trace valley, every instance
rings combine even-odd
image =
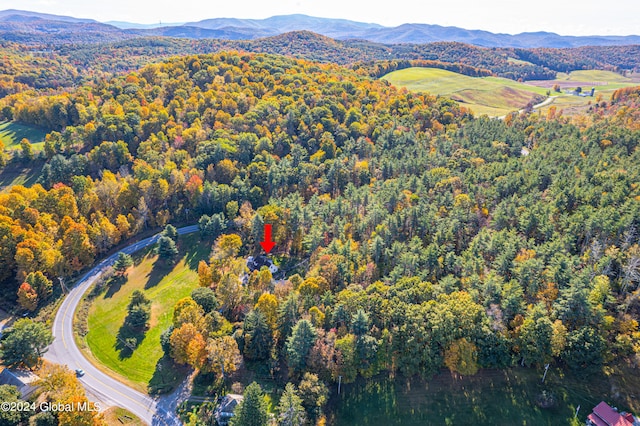
[[[629,78],[612,72],[595,70],[583,71],[574,71],[569,74],[561,73],[554,80],[533,80],[520,83],[507,79],[495,77],[472,77],[446,70],[431,68],[408,68],[390,73],[381,78],[399,87],[404,87],[413,91],[421,91],[450,98],[479,115],[498,117],[524,108],[528,105],[535,105],[553,95],[553,100],[547,102],[541,110],[545,114],[551,106],[569,115],[583,111],[591,104],[596,101],[595,97],[581,97],[566,93],[580,87],[586,92],[594,86],[599,99],[608,99],[616,89],[633,86],[640,83],[640,79],[636,76]],[[553,87],[559,87],[559,92],[552,91]]]

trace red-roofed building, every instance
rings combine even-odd
[[[634,426],[634,418],[631,414],[625,413],[621,414],[603,401],[594,408],[592,413],[587,418],[587,425],[594,426]]]

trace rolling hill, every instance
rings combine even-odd
[[[73,23],[98,23],[95,20],[78,18],[68,16],[58,15],[27,11],[12,9],[8,9],[6,10],[0,11],[0,22],[12,21],[15,22],[23,21],[27,22],[34,19],[58,21]]]
[[[537,103],[545,97],[547,89],[530,86],[507,79],[495,77],[471,77],[445,70],[433,68],[419,68],[415,67],[391,72],[381,78],[394,85],[407,88],[412,91],[424,91],[436,95],[447,96],[472,110],[477,114],[486,114],[490,116],[501,116],[509,112],[523,108],[530,102]]]

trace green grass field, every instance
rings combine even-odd
[[[571,90],[579,86],[586,90],[590,89],[592,86],[596,88],[596,92],[610,95],[614,90],[625,87],[640,85],[640,81],[636,78],[632,78],[626,77],[614,72],[601,70],[581,70],[568,73],[558,73],[556,79],[552,80],[546,80],[528,81],[527,84],[535,85],[542,88],[552,88],[555,84],[559,84],[562,90]]]
[[[44,162],[40,161],[32,161],[26,168],[24,164],[16,163],[11,163],[0,171],[0,193],[7,191],[11,186],[20,185],[27,187],[29,187],[36,183],[37,180],[41,173]]]
[[[44,140],[47,132],[37,128],[14,122],[6,122],[0,122],[0,139],[4,145],[6,150],[11,150],[18,149],[20,143],[23,138],[27,138],[31,143],[34,150],[41,150],[44,145]]]
[[[159,266],[156,255],[149,249],[135,258],[135,265],[129,271],[127,280],[121,286],[108,289],[93,300],[88,317],[88,333],[84,339],[94,359],[99,366],[105,367],[123,378],[137,389],[146,391],[156,372],[156,366],[163,356],[160,340],[161,333],[171,324],[173,307],[178,300],[189,295],[198,286],[197,265],[199,261],[208,257],[210,250],[211,242],[200,242],[198,235],[182,236],[179,244],[181,259],[172,269]],[[144,291],[145,295],[152,301],[150,326],[143,339],[133,353],[125,355],[117,347],[117,336],[126,316],[126,309],[132,293],[136,289]]]
[[[507,79],[495,77],[488,77],[476,78],[441,69],[413,67],[392,72],[382,77],[384,79],[397,86],[404,87],[412,91],[425,91],[435,95],[447,96],[470,108],[476,114],[486,114],[492,116],[500,116],[512,111],[521,109],[531,100],[544,98],[548,89],[531,86]]]
[[[557,83],[565,90],[572,90],[578,85],[585,86],[596,85],[596,94],[602,95],[602,99],[608,101],[615,89],[632,86],[640,85],[639,79],[626,77],[610,71],[598,70],[575,71],[568,74],[558,72],[557,79],[522,83],[498,77],[488,77],[476,78],[440,69],[415,67],[392,72],[381,78],[397,86],[413,91],[425,91],[435,95],[447,96],[472,110],[476,115],[503,116],[509,112],[521,109],[532,99],[546,97],[546,93]],[[595,98],[572,96],[563,92],[551,94],[555,97],[551,103],[541,109],[541,113],[546,113],[551,106],[555,105],[558,111],[563,110],[564,115],[571,115],[585,110]]]
[[[579,85],[589,90],[589,85],[593,84],[595,89],[596,99],[598,96],[604,101],[609,101],[615,90],[620,88],[640,85],[637,76],[630,78],[610,71],[598,70],[581,70],[579,71],[574,71],[569,74],[563,73],[558,73],[557,79],[553,80],[532,82],[531,83],[546,87],[551,87],[556,83],[560,84],[563,90],[569,89],[570,90]],[[574,115],[586,111],[591,104],[595,102],[595,98],[574,96],[565,94],[561,94],[549,105],[541,109],[541,113],[545,114],[551,106],[555,106],[557,112],[562,111],[564,115]]]
[[[632,80],[617,73],[611,71],[599,70],[577,70],[579,71],[574,71],[568,74],[564,73],[558,73],[557,80],[587,82],[593,81],[594,82],[628,83],[632,83]]]

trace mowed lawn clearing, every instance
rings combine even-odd
[[[576,70],[578,71],[573,71],[567,75],[565,74],[559,74],[558,77],[559,80],[565,79],[571,81],[590,81],[606,83],[633,83],[632,79],[611,71],[601,70]]]
[[[180,260],[172,267],[163,267],[152,249],[148,249],[134,258],[136,264],[129,270],[127,279],[122,285],[107,289],[93,300],[88,317],[88,333],[84,339],[97,363],[120,375],[129,383],[139,390],[146,392],[159,360],[164,356],[160,343],[160,335],[172,322],[173,307],[178,300],[189,295],[198,285],[197,265],[199,261],[207,258],[210,252],[211,242],[201,242],[197,234],[179,237]],[[124,321],[131,295],[134,290],[141,290],[151,301],[151,312],[150,327],[137,347],[131,354],[121,352],[117,346],[117,335]]]
[[[591,87],[595,87],[597,93],[602,93],[606,91],[612,91],[619,88],[639,85],[640,82],[634,75],[627,77],[611,71],[599,70],[580,70],[569,73],[558,73],[556,79],[552,80],[531,80],[526,82],[526,84],[543,88],[552,88],[557,84],[563,90],[572,90],[579,86],[585,91],[589,91]]]
[[[19,149],[21,140],[24,138],[28,139],[34,150],[39,150],[43,148],[44,144],[44,140],[47,132],[41,129],[19,123],[8,121],[0,122],[0,139],[7,150]]]
[[[413,67],[392,72],[382,77],[394,85],[413,91],[423,91],[436,95],[447,96],[467,107],[477,114],[486,114],[492,116],[500,116],[524,107],[530,102],[538,103],[546,97],[547,89],[531,86],[507,79],[495,77],[472,77],[441,69]]]
[[[26,164],[18,162],[11,163],[2,169],[0,171],[0,193],[8,191],[12,186],[19,185],[30,187],[34,185],[41,174],[44,163],[43,161],[35,160]]]

